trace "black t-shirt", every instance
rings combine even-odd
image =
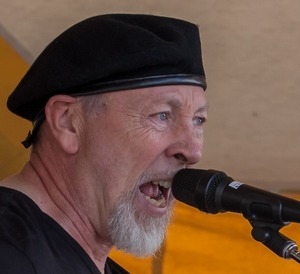
[[[27,196],[15,190],[3,187],[0,187],[0,273],[11,274],[101,274],[94,263],[88,255],[82,248],[62,227],[49,216],[42,212],[38,206]],[[129,273],[112,260],[108,258],[105,267],[105,274],[118,274]]]

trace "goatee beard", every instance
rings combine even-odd
[[[130,192],[121,199],[116,206],[111,215],[108,222],[108,232],[116,248],[124,251],[139,257],[145,257],[154,255],[155,253],[160,247],[164,239],[167,227],[170,221],[172,214],[172,206],[169,205],[167,213],[162,217],[153,217],[138,211],[135,206],[134,202],[135,194],[140,190],[136,189]]]

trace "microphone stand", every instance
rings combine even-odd
[[[258,223],[254,223],[250,221],[250,222],[253,227],[251,234],[253,238],[257,241],[261,242],[263,244],[279,256],[285,259],[293,259],[300,264],[300,253],[298,250],[297,244],[293,241],[278,231],[282,227],[277,228],[277,225]]]
[[[292,259],[299,263],[300,263],[300,253],[298,250],[297,244],[295,242],[278,231],[282,228],[290,223],[285,221],[282,218],[282,206],[279,200],[270,198],[268,199],[257,194],[254,200],[252,195],[247,198],[242,202],[241,209],[243,216],[249,221],[253,228],[251,232],[252,237],[263,244],[276,254],[281,257],[285,259]]]

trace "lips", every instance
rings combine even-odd
[[[140,186],[140,190],[141,192],[144,196],[145,200],[151,204],[153,206],[159,208],[163,208],[167,206],[170,193],[171,181],[166,181],[163,180],[159,181],[154,181],[148,182]]]

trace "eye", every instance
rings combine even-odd
[[[167,121],[170,117],[170,116],[169,112],[161,112],[159,113],[158,113],[152,116],[159,118],[158,119],[162,121]]]
[[[206,121],[206,118],[201,116],[198,116],[193,118],[193,123],[195,126],[199,126],[203,125]]]

